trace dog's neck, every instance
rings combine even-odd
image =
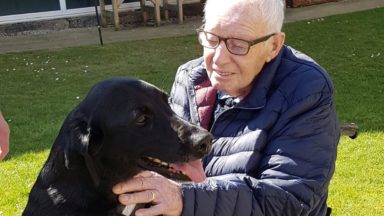
[[[67,205],[75,209],[74,206],[87,212],[87,208],[93,208],[97,207],[99,209],[111,209],[112,212],[117,206],[117,201],[116,196],[112,194],[111,185],[105,185],[104,181],[100,180],[98,184],[96,185],[89,171],[84,158],[78,154],[63,154],[62,151],[52,151],[57,153],[54,155],[50,155],[41,172],[38,179],[39,184],[37,185],[45,187],[33,188],[41,191],[47,195],[54,205]],[[44,170],[55,170],[58,172],[44,172]]]
[[[117,181],[117,174],[109,172],[106,170],[101,170],[99,162],[93,160],[86,162],[88,160],[82,155],[73,151],[64,151],[62,146],[55,143],[53,149],[50,154],[32,190],[30,198],[36,203],[40,203],[38,208],[54,209],[61,211],[58,209],[70,209],[69,215],[74,215],[80,212],[85,213],[82,215],[120,215],[116,211],[119,205],[117,198],[112,192],[112,185],[118,182],[112,182],[111,180]],[[119,169],[118,173],[128,173]],[[98,176],[93,178],[92,175]],[[27,206],[26,211],[29,211]],[[95,171],[89,171],[93,169]],[[60,215],[62,212],[58,212]],[[94,167],[90,169],[93,165]],[[94,174],[90,173],[95,172]]]
[[[97,170],[97,166],[95,165],[95,161],[91,158],[89,154],[85,154],[84,157],[85,163],[88,171],[91,177],[96,188],[98,188],[100,185],[100,178],[99,174]]]

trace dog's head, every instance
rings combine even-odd
[[[202,180],[204,173],[198,160],[210,151],[212,137],[207,131],[199,127],[195,126],[180,118],[173,112],[168,104],[168,98],[166,94],[151,84],[139,80],[126,78],[115,78],[97,83],[90,91],[87,96],[69,116],[66,121],[69,129],[69,141],[65,148],[67,164],[71,163],[69,155],[75,151],[83,156],[90,172],[96,184],[100,181],[108,181],[108,184],[114,184],[132,176],[143,170],[153,170],[167,177],[179,180]]]

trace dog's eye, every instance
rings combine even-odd
[[[148,118],[148,116],[144,115],[140,115],[136,120],[136,124],[141,127],[145,126],[147,122]]]

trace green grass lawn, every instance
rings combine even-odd
[[[26,203],[28,194],[56,136],[63,120],[72,108],[81,101],[91,86],[98,81],[115,76],[134,76],[151,82],[169,92],[178,65],[188,60],[199,56],[202,51],[197,42],[195,35],[181,37],[110,44],[103,47],[91,46],[0,55],[0,108],[11,127],[11,150],[6,160],[0,163],[0,216],[20,215]],[[356,122],[360,128],[360,136],[354,140],[344,137],[340,140],[336,171],[330,187],[329,204],[333,209],[333,215],[384,215],[384,182],[382,178],[384,174],[384,131],[384,8],[367,11],[287,24],[284,29],[287,34],[287,44],[311,56],[331,74],[335,84],[337,111],[341,122]]]

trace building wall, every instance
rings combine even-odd
[[[72,17],[85,16],[93,15],[95,13],[94,6],[96,0],[0,0],[0,25],[33,21],[47,20]],[[298,7],[329,2],[338,0],[285,0],[287,7]],[[139,9],[139,0],[124,0],[121,8],[131,9],[132,10]],[[104,0],[107,6],[107,9],[111,9],[111,0]],[[205,0],[200,0],[203,4]]]
[[[22,22],[44,20],[59,18],[78,16],[85,16],[89,15],[94,14],[95,10],[94,9],[95,2],[99,0],[0,0],[0,24],[6,24]],[[124,0],[122,7],[130,8],[135,9],[139,8],[139,0]],[[105,0],[107,8],[111,9],[111,0]]]

